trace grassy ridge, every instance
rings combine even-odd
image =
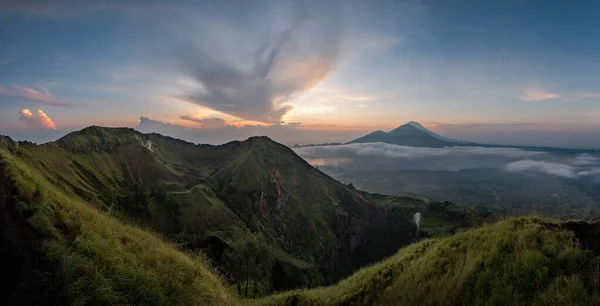
[[[262,250],[273,250],[274,262],[273,279],[292,287],[300,283],[317,284],[337,273],[337,277],[363,263],[377,260],[418,238],[439,236],[479,223],[477,217],[451,204],[369,194],[339,183],[317,171],[279,145],[261,137],[222,146],[199,146],[154,135],[139,134],[126,129],[92,128],[55,143],[37,146],[0,138],[0,218],[9,209],[25,219],[26,227],[35,231],[41,258],[51,268],[48,284],[60,304],[227,305],[231,304],[292,305],[600,305],[600,261],[594,253],[582,248],[574,232],[554,221],[536,218],[513,218],[439,238],[429,238],[401,249],[388,259],[362,269],[333,286],[284,292],[258,300],[242,300],[235,296],[236,288],[228,288],[200,255],[180,251],[173,243],[202,244],[206,236],[226,249],[229,242],[249,233],[258,233],[255,238],[270,245]],[[411,220],[416,211],[424,214],[419,237],[415,237],[415,227]],[[597,236],[584,236],[587,246],[597,246]],[[155,183],[165,187],[162,192],[152,191]],[[256,286],[266,293],[265,282]],[[142,223],[142,227],[132,225],[132,219]],[[153,230],[161,231],[165,237],[154,234]]]
[[[600,305],[600,260],[589,251],[581,249],[573,232],[560,229],[555,222],[534,218],[515,218],[456,234],[447,238],[429,239],[400,250],[396,255],[376,265],[363,269],[334,286],[315,289],[294,291],[272,296],[262,300],[256,304],[273,305],[531,305]]]
[[[39,145],[20,143],[14,154],[19,160],[37,172],[57,190],[119,218],[125,222],[152,228],[173,242],[195,251],[203,250],[228,279],[232,277],[232,264],[225,262],[223,256],[238,236],[262,235],[273,250],[274,261],[270,275],[262,280],[265,291],[324,285],[337,281],[364,265],[391,255],[400,247],[414,241],[415,226],[411,218],[418,210],[425,215],[420,236],[449,234],[458,228],[475,224],[465,212],[456,214],[444,209],[437,209],[421,200],[372,195],[341,184],[312,167],[288,148],[265,137],[255,137],[218,146],[198,145],[156,134],[143,134],[128,128],[90,127],[70,134],[55,142]]]
[[[5,191],[10,188],[10,194],[4,195],[19,213],[26,217],[28,225],[39,234],[43,260],[55,267],[50,285],[59,293],[58,300],[65,304],[83,305],[88,304],[104,305],[113,304],[178,305],[226,305],[234,303],[221,280],[206,264],[201,256],[182,253],[159,236],[138,228],[124,224],[76,198],[67,196],[36,172],[16,159],[6,149],[0,149],[0,174]]]

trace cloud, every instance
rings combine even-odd
[[[383,157],[401,159],[405,159],[427,157],[459,156],[476,155],[482,156],[486,155],[491,156],[499,156],[503,157],[514,158],[543,155],[546,152],[528,151],[511,148],[495,148],[473,147],[454,147],[438,148],[416,147],[403,146],[383,143],[358,143],[354,144],[350,144],[334,146],[322,146],[299,148],[295,150],[301,155],[314,157],[318,156],[322,157],[328,155],[350,155],[374,157]]]
[[[543,173],[555,176],[566,178],[576,178],[577,174],[575,168],[564,164],[541,161],[531,160],[522,160],[510,163],[505,166],[505,170],[512,172],[525,172],[529,171]]]
[[[525,150],[516,148],[456,147],[437,148],[411,147],[379,143],[363,143],[355,144],[293,148],[296,153],[314,166],[333,166],[352,171],[362,171],[379,172],[417,170],[440,171],[458,171],[470,169],[498,169],[515,173],[531,173],[554,176],[569,179],[600,178],[600,158],[594,154],[564,155],[557,155],[550,152]]]
[[[27,16],[32,16],[53,19],[65,19],[78,17],[84,14],[106,11],[133,11],[135,7],[119,1],[114,0],[98,1],[83,1],[57,0],[53,1],[35,0],[6,0],[0,2],[0,14],[21,14]],[[137,4],[145,4],[142,2]]]
[[[187,89],[179,98],[238,118],[269,123],[281,123],[283,118],[293,107],[288,103],[299,95],[318,85],[335,69],[340,57],[341,22],[334,7],[312,7],[303,2],[297,2],[286,19],[291,20],[290,25],[279,27],[285,29],[271,36],[265,43],[256,46],[245,59],[242,64],[226,59],[224,55],[208,52],[214,45],[186,47],[175,55],[179,67],[198,84],[197,88]],[[228,42],[230,48],[239,48],[239,42]],[[269,16],[267,9],[261,15]]]
[[[560,160],[560,162],[552,161],[544,161],[527,159],[510,163],[505,166],[505,170],[512,172],[536,172],[571,179],[600,175],[600,168],[596,167],[589,167],[600,164],[600,159],[597,157],[587,153],[584,153],[569,159]]]
[[[525,90],[523,94],[518,97],[520,99],[527,102],[535,102],[547,100],[558,99],[565,102],[570,102],[591,100],[595,100],[600,99],[600,93],[578,93],[580,94],[573,93],[569,94],[561,95],[547,91],[541,88],[530,88]]]
[[[523,94],[518,97],[520,99],[527,102],[536,102],[545,100],[558,99],[565,102],[587,101],[592,100],[596,100],[600,99],[600,93],[569,93],[561,94],[550,92],[541,88],[535,87],[526,89]]]
[[[56,125],[47,114],[45,114],[42,110],[38,110],[36,114],[31,113],[30,109],[22,109],[19,113],[22,121],[33,127],[38,128],[52,129],[56,129]]]
[[[586,166],[598,164],[600,163],[600,159],[587,153],[585,153],[575,157],[573,160],[572,165],[577,166]]]
[[[20,13],[28,15],[35,15],[45,17],[53,17],[59,15],[59,7],[51,4],[35,1],[7,1],[0,3],[0,13]]]
[[[329,165],[340,166],[352,170],[385,171],[408,170],[419,169],[437,171],[455,171],[463,169],[484,168],[492,167],[501,168],[508,162],[518,159],[545,156],[546,152],[529,151],[512,148],[455,147],[439,148],[411,147],[380,143],[361,143],[332,146],[322,146],[298,148],[294,149],[297,154],[311,162],[317,162],[321,165]]]
[[[205,118],[201,119],[190,116],[181,116],[185,120],[194,119],[191,121],[200,123],[202,127],[185,127],[180,125],[168,123],[142,116],[139,123],[135,128],[142,132],[154,132],[169,136],[178,138],[197,143],[222,144],[234,140],[244,140],[252,136],[258,136],[262,135],[267,136],[278,142],[290,145],[299,144],[320,143],[334,141],[347,141],[365,133],[365,131],[361,131],[313,130],[303,130],[300,123],[274,124],[265,126],[259,125],[246,125],[238,127],[225,124],[221,125],[221,121],[217,118]]]
[[[546,91],[542,89],[528,89],[518,98],[520,99],[527,102],[536,102],[540,101],[560,98],[560,95]]]
[[[21,87],[12,85],[11,88],[8,88],[0,86],[0,95],[4,95],[19,98],[44,104],[52,106],[70,106],[67,103],[56,99],[53,94],[49,92],[49,90],[45,88],[41,88],[37,89],[29,87]]]
[[[226,124],[225,120],[221,118],[197,118],[187,115],[183,115],[179,117],[184,120],[195,122],[200,124],[202,128],[213,129],[223,128],[227,125]]]
[[[567,102],[579,101],[592,100],[596,100],[600,99],[600,93],[583,93],[585,94],[581,94],[570,97],[563,99]]]
[[[578,172],[578,176],[582,177],[585,176],[600,176],[600,168],[593,168],[591,169]]]

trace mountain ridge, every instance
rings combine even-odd
[[[337,281],[362,266],[393,254],[398,248],[415,240],[413,214],[420,211],[433,222],[423,224],[420,237],[449,233],[478,221],[468,212],[449,204],[436,206],[417,199],[383,196],[363,192],[342,184],[313,167],[287,147],[262,136],[216,146],[195,144],[156,134],[144,134],[128,128],[90,127],[70,134],[54,142],[38,145],[22,142],[3,141],[9,153],[38,173],[60,192],[83,201],[101,212],[108,213],[127,223],[138,224],[162,234],[170,241],[194,251],[202,250],[231,283],[240,283],[228,259],[241,237],[252,237],[272,250],[273,263],[265,278],[255,280],[265,287],[280,290],[327,284]]]
[[[144,134],[131,130],[95,128],[57,142],[40,145],[0,137],[0,217],[18,221],[9,227],[5,221],[0,228],[1,262],[8,284],[0,290],[0,302],[37,305],[54,301],[58,304],[257,305],[329,305],[468,304],[510,304],[543,305],[568,303],[588,305],[600,303],[597,275],[600,225],[581,222],[561,222],[537,218],[513,218],[482,225],[480,217],[446,202],[426,202],[416,198],[387,196],[368,193],[340,183],[306,163],[289,148],[262,137],[215,146],[194,144],[154,134]],[[236,257],[261,267],[263,260],[269,269],[235,272]],[[25,244],[9,239],[15,230],[33,232],[40,236]],[[256,300],[239,298],[265,295],[271,292],[267,286],[275,282],[281,284],[274,291],[293,289]],[[242,253],[235,257],[236,248],[246,244],[255,247],[261,253]],[[42,264],[38,266],[15,262],[16,258],[29,258]],[[20,253],[5,253],[19,246]],[[331,286],[312,289],[298,289],[324,285]],[[195,255],[204,251],[208,257]]]

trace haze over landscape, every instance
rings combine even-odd
[[[589,1],[519,1],[364,0],[74,1],[0,0],[0,284],[0,305],[550,305],[600,305],[600,18],[600,4]]]

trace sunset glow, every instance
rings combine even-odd
[[[597,41],[600,25],[594,14],[595,4],[580,5],[570,16],[563,16],[560,6],[544,3],[487,6],[482,3],[455,5],[442,1],[427,3],[410,1],[376,5],[359,1],[337,2],[267,1],[248,6],[238,15],[236,1],[203,5],[133,2],[123,6],[111,2],[55,2],[37,6],[34,0],[0,6],[0,40],[11,43],[0,45],[0,133],[47,142],[72,130],[94,125],[139,127],[144,118],[189,129],[217,130],[229,127],[261,126],[319,132],[333,140],[346,141],[358,133],[392,129],[408,121],[417,121],[439,133],[461,138],[493,137],[510,129],[518,139],[520,130],[542,132],[577,130],[591,136],[600,132],[600,80],[598,76],[600,45]],[[41,110],[52,124],[40,124],[25,120],[19,114],[22,109]],[[290,142],[312,143],[317,139],[301,132],[305,139],[293,138]],[[575,35],[567,29],[581,22]],[[470,14],[461,13],[468,5]]]

